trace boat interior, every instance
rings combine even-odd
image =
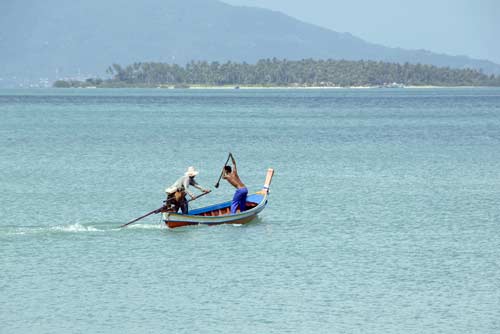
[[[206,216],[216,216],[229,215],[230,213],[231,201],[227,201],[229,202],[225,202],[197,209],[190,210],[189,215]],[[247,197],[246,207],[246,211],[251,209],[259,205],[263,198],[263,195],[259,194],[252,194]]]

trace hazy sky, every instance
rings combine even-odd
[[[234,5],[241,5],[265,8],[279,11],[303,21],[325,27],[340,32],[348,32],[367,41],[392,47],[399,47],[407,49],[424,49],[439,53],[444,53],[452,55],[466,55],[474,58],[487,59],[500,64],[500,1],[494,0],[421,0],[417,1],[385,0],[372,1],[368,0],[352,0],[348,1],[328,0],[220,0],[226,3]]]

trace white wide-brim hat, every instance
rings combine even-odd
[[[190,176],[190,177],[198,175],[199,172],[195,170],[196,169],[192,166],[189,166],[185,174],[186,176]]]

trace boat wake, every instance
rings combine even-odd
[[[86,226],[79,223],[69,225],[57,226],[48,227],[48,230],[56,232],[68,232],[72,233],[85,232],[94,232],[103,231],[91,225]]]
[[[163,223],[159,223],[157,224],[137,224],[128,226],[124,228],[119,228],[119,230],[125,230],[144,229],[148,230],[153,229],[167,229],[167,228]]]
[[[144,230],[161,229],[166,227],[161,224],[137,224],[129,226],[126,228],[120,228],[121,224],[116,222],[106,222],[102,223],[77,223],[61,225],[45,226],[6,226],[0,227],[0,235],[28,235],[51,234],[61,234],[84,233],[98,233],[113,232],[129,230]]]
[[[172,230],[163,223],[137,223],[121,228],[124,222],[112,222],[109,221],[105,222],[77,223],[56,225],[28,226],[18,226],[14,225],[0,226],[0,237],[10,236],[37,235],[47,235],[70,234],[86,233],[90,234],[111,233],[127,233],[127,231],[150,230]],[[227,224],[236,227],[244,227],[246,224]],[[257,222],[261,221],[257,216],[256,221]],[[193,225],[188,228],[193,228]],[[196,226],[201,227],[201,225]]]

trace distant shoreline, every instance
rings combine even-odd
[[[414,85],[408,86],[388,87],[380,86],[348,86],[344,87],[330,86],[240,86],[228,85],[224,86],[210,85],[205,86],[203,85],[194,85],[192,86],[182,86],[184,87],[168,86],[146,87],[140,86],[102,87],[91,86],[89,87],[57,87],[59,90],[60,88],[67,89],[152,89],[175,90],[252,90],[339,90],[348,89],[357,90],[380,89],[385,89],[389,90],[394,89],[460,89],[483,88],[499,88],[492,86],[436,86],[428,85],[418,86]]]
[[[111,65],[106,71],[108,78],[88,78],[83,81],[68,79],[55,81],[53,86],[58,88],[83,87],[124,88],[134,87],[153,88],[188,88],[219,89],[226,88],[259,89],[297,89],[376,88],[433,87],[500,86],[500,76],[486,75],[478,70],[442,68],[430,65],[414,64],[404,64],[368,61],[322,60],[305,59],[297,61],[274,59],[262,59],[253,64],[228,62],[224,63],[200,61],[193,61],[183,65],[151,62],[130,64],[124,67],[118,64]]]
[[[482,88],[479,86],[438,86],[427,85],[423,86],[401,86],[395,87],[373,86],[348,86],[344,87],[328,86],[197,86],[185,87],[185,89],[243,89],[248,90],[257,89],[261,90],[270,89],[282,89],[284,90],[293,89],[329,90],[346,89],[414,89],[456,88]],[[162,87],[156,87],[159,89],[178,89],[180,88],[170,87],[166,88]],[[492,86],[490,86],[483,86],[488,88]]]

